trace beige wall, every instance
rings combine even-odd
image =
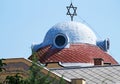
[[[28,72],[29,68],[32,64],[32,62],[26,59],[22,58],[15,58],[11,59],[7,59],[3,61],[3,62],[7,64],[7,65],[3,67],[7,70],[6,71],[0,72],[0,81],[1,81],[5,80],[6,76],[10,75],[11,76],[16,75],[14,74],[20,73],[20,74],[23,78],[27,78],[28,76]],[[49,74],[51,78],[57,78],[55,79],[60,80],[62,76],[60,78],[60,74],[59,76],[49,71],[49,69],[45,67],[45,68],[42,69],[41,72],[46,75],[46,74],[50,73]],[[61,67],[58,65],[56,64],[58,63],[54,64],[53,64],[47,67],[55,68],[53,67]],[[67,80],[65,80],[66,82],[66,84],[70,84],[71,83]]]
[[[84,79],[72,79],[72,80],[71,84],[86,84],[86,83]]]

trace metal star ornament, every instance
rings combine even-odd
[[[71,2],[70,6],[68,6],[66,7],[68,11],[67,10],[67,15],[70,15],[71,19],[71,21],[73,21],[73,17],[76,16],[77,16],[76,9],[77,11],[77,7],[74,7],[72,3]],[[71,9],[73,12],[74,13],[71,13]]]

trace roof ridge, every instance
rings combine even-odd
[[[83,69],[87,68],[85,69],[92,68],[100,68],[109,67],[113,67],[120,66],[119,64],[117,65],[111,65],[107,66],[109,65],[103,66],[89,66],[81,67],[77,66],[73,67],[75,66],[69,67],[57,68],[52,68],[49,70],[62,70],[75,69]]]

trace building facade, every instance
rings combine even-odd
[[[73,21],[73,17],[71,21],[65,22],[61,22],[57,24],[50,28],[46,34],[42,43],[33,45],[31,47],[32,52],[33,52],[29,58],[28,59],[20,58],[7,59],[3,62],[7,64],[7,65],[3,67],[7,70],[6,71],[0,72],[0,81],[4,80],[6,76],[10,75],[14,75],[19,72],[21,76],[26,78],[29,76],[28,73],[29,68],[32,64],[33,54],[37,57],[38,61],[39,64],[43,64],[44,66],[42,73],[46,75],[50,72],[50,77],[54,78],[55,77],[56,77],[58,81],[63,75],[63,78],[66,82],[66,84],[119,84],[120,82],[120,75],[119,70],[120,72],[120,66],[116,60],[108,53],[110,45],[110,42],[108,38],[104,40],[98,40],[95,34],[89,27],[84,24],[79,22]],[[71,4],[70,7],[75,8]]]

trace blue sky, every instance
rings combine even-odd
[[[65,21],[70,21],[70,17],[65,15],[67,11],[66,6],[70,6],[71,1],[73,2],[73,5],[78,7],[77,12],[78,16],[74,17],[74,21],[77,21],[85,23],[87,22],[92,28],[96,33],[99,39],[103,39],[110,38],[110,53],[120,64],[120,45],[119,47],[120,40],[119,35],[120,37],[120,30],[119,32],[120,24],[120,0],[4,0],[0,0],[0,58],[16,58],[21,57],[28,58],[31,54],[31,47],[32,43],[41,43],[43,40],[46,33],[51,27],[57,23]],[[81,19],[81,18],[85,20],[81,20]]]

